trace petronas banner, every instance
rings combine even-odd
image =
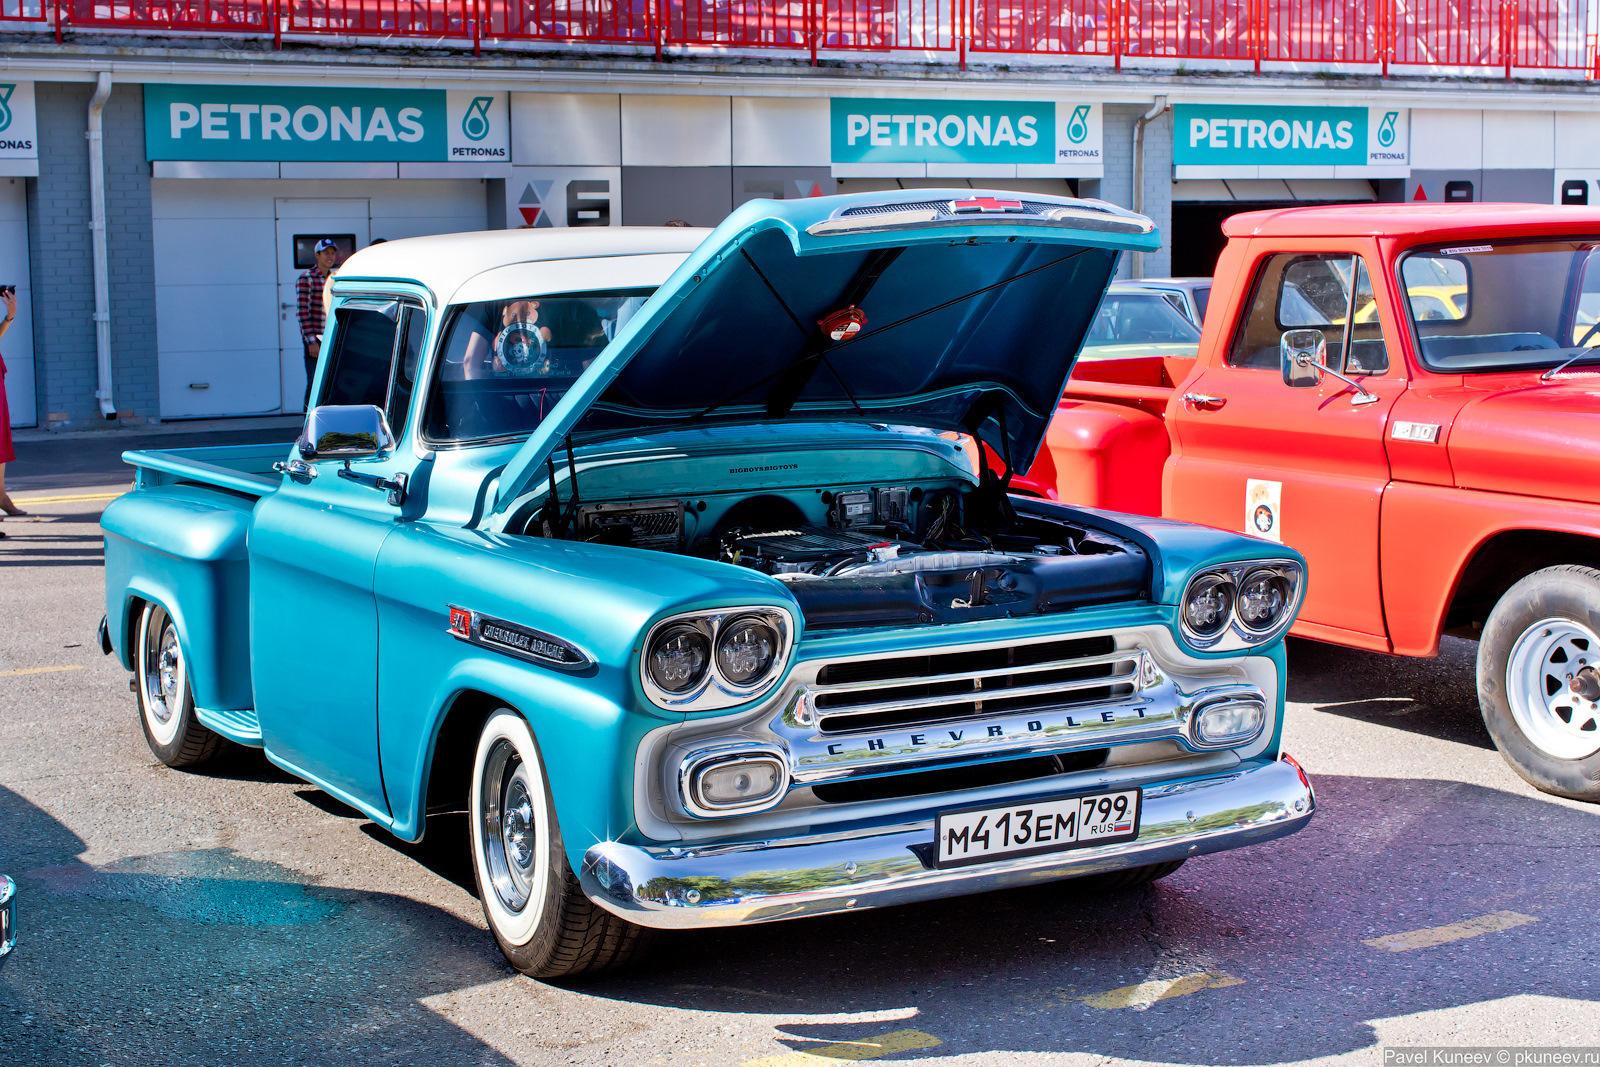
[[[1176,104],[1173,108],[1174,164],[1178,167],[1266,167],[1402,168],[1409,167],[1409,112],[1403,109],[1356,107],[1223,105]]]
[[[231,161],[510,162],[509,98],[505,92],[231,85],[223,86],[147,84],[144,93],[147,160]]]

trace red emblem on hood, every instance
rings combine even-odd
[[[951,211],[955,213],[1002,213],[1023,211],[1023,202],[1016,200],[1002,200],[991,197],[975,197],[970,199],[951,201],[949,205]]]

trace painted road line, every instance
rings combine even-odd
[[[1114,1010],[1128,1008],[1145,1008],[1161,1000],[1187,995],[1206,989],[1214,989],[1243,984],[1244,980],[1221,971],[1204,971],[1173,978],[1156,979],[1100,993],[1074,998],[1091,1007],[1104,1010]]]
[[[841,1042],[806,1050],[759,1058],[745,1062],[742,1067],[819,1067],[828,1062],[871,1060],[909,1050],[931,1048],[942,1044],[942,1040],[922,1031],[908,1029],[883,1034],[869,1039]]]
[[[1534,917],[1511,911],[1501,911],[1462,922],[1363,940],[1364,944],[1394,952],[1430,947],[1480,935],[1509,929],[1539,921]]]
[[[14,498],[12,502],[19,506],[92,501],[111,500],[125,494],[126,490],[110,493],[103,493],[49,496],[41,497]]]
[[[84,665],[65,665],[11,670],[7,671],[0,671],[0,678],[26,675],[79,670],[84,669]]]

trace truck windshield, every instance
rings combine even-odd
[[[1514,242],[1458,243],[1414,251],[1402,258],[1399,272],[1422,363],[1431,369],[1451,373],[1553,368],[1600,345],[1600,237]]]
[[[432,444],[524,435],[532,432],[607,344],[643,305],[653,289],[641,289],[533,296],[467,303],[450,310],[423,422],[423,437]]]

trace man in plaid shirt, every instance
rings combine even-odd
[[[326,322],[323,294],[328,277],[337,265],[338,253],[334,240],[324,238],[315,245],[315,265],[299,276],[296,283],[297,311],[304,349],[306,383],[303,409],[309,410],[310,393]]]

